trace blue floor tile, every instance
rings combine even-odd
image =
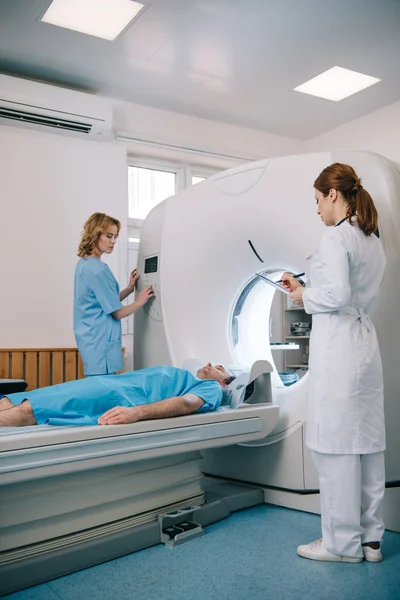
[[[6,596],[6,600],[61,600],[59,595],[50,588],[48,584],[42,584],[29,589]]]
[[[314,562],[296,556],[296,546],[320,538],[320,520],[317,516],[287,509],[263,505],[234,514],[227,519],[206,528],[206,535],[171,550],[160,545],[54,581],[47,584],[59,600],[260,600],[272,598],[276,600],[333,600],[347,598],[362,600],[372,596],[375,600],[394,600],[400,597],[400,534],[385,533],[383,549],[385,560],[381,563],[375,564],[363,562],[359,564]],[[22,595],[35,592],[36,587],[26,592],[9,596],[9,600],[56,600],[52,597]]]

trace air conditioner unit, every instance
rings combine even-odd
[[[112,110],[111,103],[105,99],[89,94],[59,87],[0,74],[0,125],[22,126],[37,129],[44,131],[60,133],[93,140],[105,140],[110,139],[112,131]]]

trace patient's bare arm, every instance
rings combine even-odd
[[[112,425],[133,423],[142,420],[166,418],[191,414],[200,408],[205,403],[202,399],[193,394],[186,394],[185,396],[177,397],[173,397],[157,402],[151,404],[132,407],[116,407],[108,411],[101,416],[97,422],[101,425]]]
[[[20,405],[14,406],[5,410],[0,410],[0,426],[12,426],[16,427],[36,425],[37,424],[29,401],[25,400]],[[6,398],[1,399],[6,401]]]

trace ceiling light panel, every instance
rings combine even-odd
[[[295,88],[295,91],[315,96],[337,102],[373,85],[382,80],[350,70],[336,66],[319,75]]]
[[[130,0],[54,0],[51,4],[40,21],[72,30],[85,34],[102,38],[111,41],[117,38],[120,33],[125,29],[143,8],[143,4]]]

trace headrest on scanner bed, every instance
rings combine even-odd
[[[18,392],[21,392],[25,391],[28,385],[27,382],[21,379],[0,379],[0,396]]]
[[[235,408],[242,404],[272,403],[271,376],[273,369],[271,364],[265,360],[258,360],[253,365],[250,371],[235,371],[235,369],[230,369],[235,377],[231,383],[223,389],[223,399],[222,404]]]

